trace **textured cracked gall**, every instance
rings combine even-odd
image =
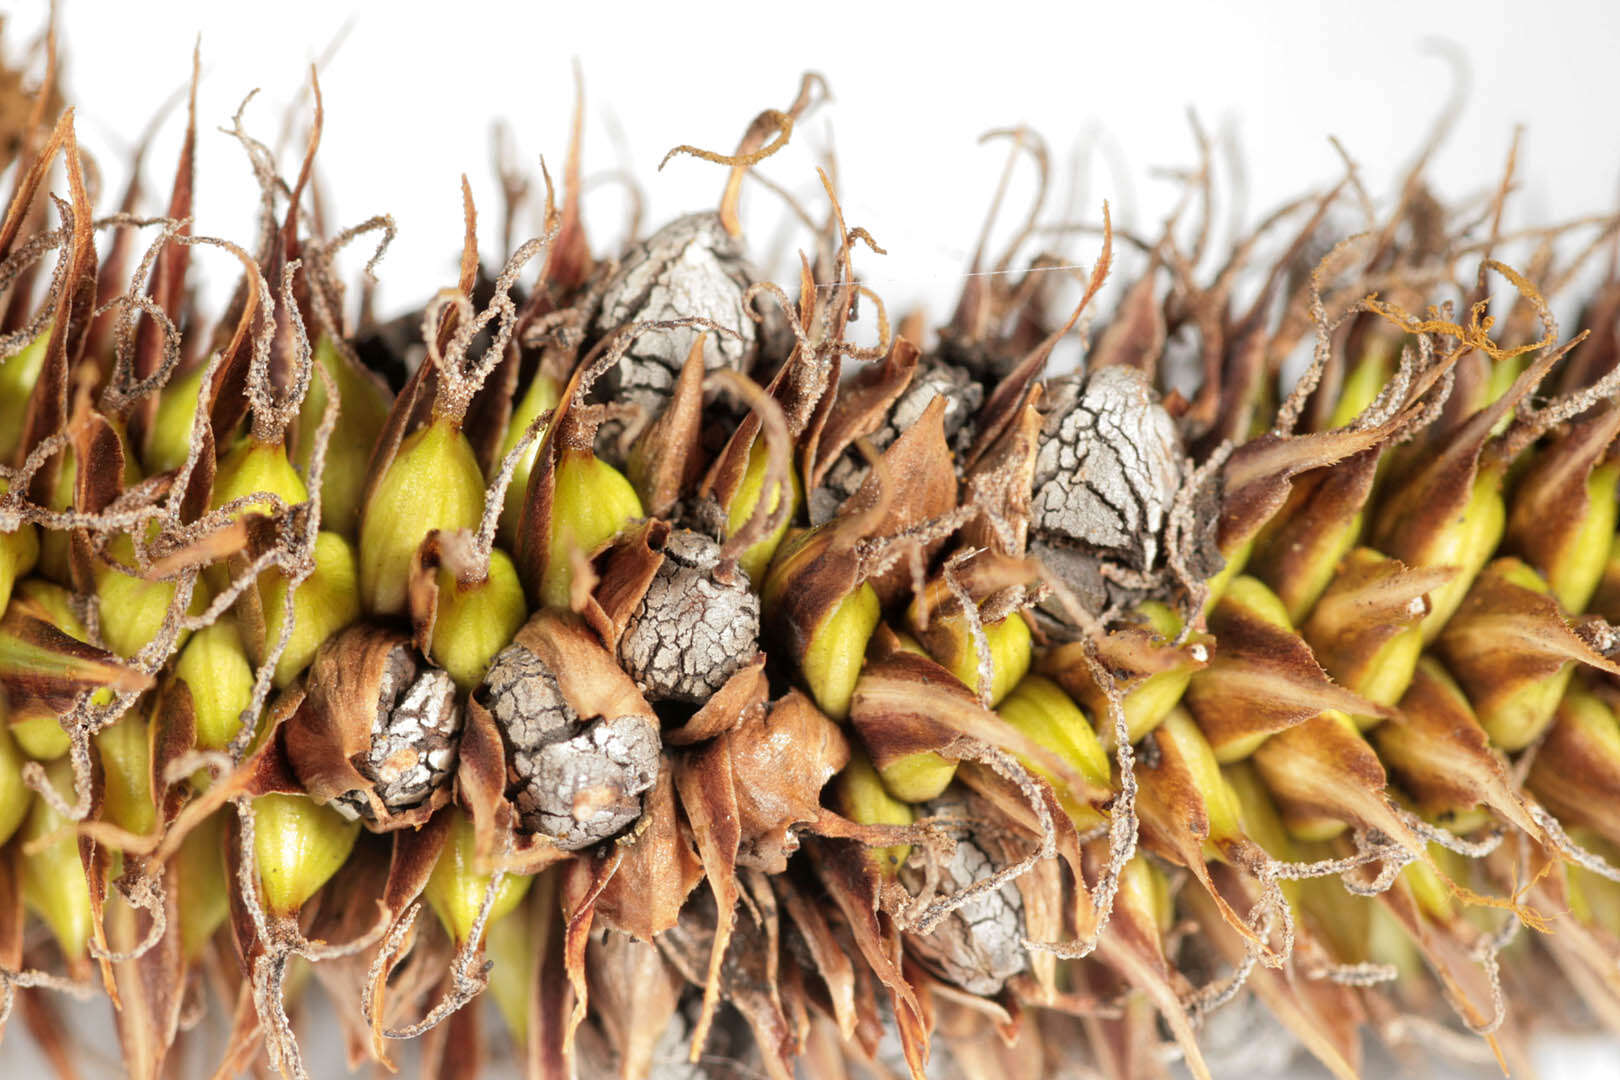
[[[756,652],[760,617],[760,597],[750,589],[746,576],[734,565],[722,566],[720,544],[694,531],[681,529],[671,532],[664,549],[664,560],[620,640],[619,657],[624,668],[650,700],[677,700],[700,705],[717,692],[737,669],[750,661]]]
[[[653,786],[659,770],[660,739],[655,725],[646,717],[582,718],[564,698],[555,677],[540,658],[520,644],[512,644],[497,655],[477,692],[502,732],[508,745],[509,792],[526,830],[548,836],[563,850],[576,850],[607,840],[631,826],[641,816],[643,795]]]

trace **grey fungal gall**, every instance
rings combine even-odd
[[[517,809],[523,829],[552,838],[563,850],[577,850],[612,838],[633,825],[642,813],[642,795],[652,787],[658,775],[661,743],[655,724],[639,714],[607,718],[582,718],[564,698],[555,677],[542,660],[522,644],[512,644],[497,655],[476,694],[492,716],[506,740],[508,755],[508,793]]]
[[[619,655],[622,666],[650,700],[676,700],[700,705],[720,689],[738,668],[751,660],[757,648],[760,620],[760,600],[735,562],[723,563],[719,544],[704,535],[680,528],[671,532],[664,546],[664,560],[620,639]]]
[[[1146,570],[1155,564],[1168,515],[1180,483],[1183,454],[1176,427],[1147,380],[1133,368],[1109,366],[1089,374],[1082,387],[1076,379],[1053,380],[1049,385],[1055,406],[1043,428],[1034,477],[1031,528],[1051,538],[1075,542],[1135,569]]]
[[[1148,380],[1134,368],[1116,365],[1100,368],[1085,376],[1069,376],[1047,381],[1049,406],[1037,451],[1030,509],[1030,551],[1069,587],[1083,606],[1096,615],[1111,603],[1144,599],[1145,595],[1129,595],[1104,574],[1104,565],[1145,574],[1164,564],[1166,531],[1181,484],[1186,457],[1177,428]],[[1062,623],[1070,616],[1055,600],[1048,600],[1041,610]]]
[[[908,936],[909,946],[916,955],[950,981],[972,993],[988,996],[999,992],[1007,979],[1028,968],[1028,955],[1022,943],[1025,933],[1022,898],[1015,884],[1010,882],[965,901],[929,934]],[[989,854],[979,845],[967,827],[953,829],[956,845],[950,859],[939,868],[939,890],[953,893],[991,876],[996,869]],[[969,804],[945,797],[919,806],[920,816],[962,821],[970,819]]]
[[[613,397],[633,402],[657,413],[668,398],[697,336],[707,334],[704,350],[705,369],[745,369],[756,349],[757,329],[743,299],[757,276],[747,264],[740,240],[727,232],[713,212],[681,216],[634,246],[625,255],[604,290],[591,332],[600,338],[631,322],[701,317],[734,331],[736,336],[714,334],[699,326],[649,331],[638,336],[617,366],[604,377],[605,387]]]

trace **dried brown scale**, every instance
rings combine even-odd
[[[700,1060],[695,1063],[688,1060],[702,995],[691,993],[671,1017],[653,1048],[651,1069],[645,1080],[744,1080],[758,1075],[757,1065],[749,1059],[755,1057],[752,1041],[745,1030],[728,1015],[722,1015],[721,1022],[712,1027]]]
[[[720,689],[731,675],[753,658],[759,635],[760,603],[758,594],[750,589],[746,574],[732,561],[723,559],[719,544],[705,535],[679,528],[670,533],[663,550],[664,560],[619,642],[620,663],[650,700],[673,700],[701,704]]]
[[[958,455],[962,452],[971,433],[970,420],[984,402],[985,390],[966,370],[930,355],[922,359],[910,383],[891,407],[881,427],[865,437],[876,450],[885,450],[903,433],[911,429],[936,396],[945,399],[943,423],[946,440]],[[812,521],[819,523],[832,518],[841,503],[860,489],[868,473],[867,460],[854,448],[849,448],[831,467],[809,500]]]
[[[449,781],[454,769],[462,718],[453,680],[443,669],[421,662],[411,647],[401,643],[390,652],[384,669],[370,749],[357,768],[374,785],[372,791],[391,814],[418,807],[439,787]],[[375,821],[376,815],[372,802],[359,791],[340,796],[330,803],[346,817]]]
[[[581,718],[564,698],[554,675],[540,658],[521,644],[512,644],[498,653],[476,694],[494,718],[507,744],[511,793],[525,829],[551,838],[564,850],[577,850],[610,839],[631,826],[641,815],[643,794],[651,788],[658,774],[660,742],[656,727],[643,716]]]

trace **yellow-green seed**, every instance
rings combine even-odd
[[[1620,481],[1620,463],[1608,462],[1593,468],[1587,482],[1588,507],[1569,541],[1544,569],[1551,589],[1564,611],[1574,614],[1585,611],[1604,574],[1608,552],[1620,515],[1620,497],[1616,494]]]
[[[85,956],[92,931],[92,911],[86,876],[80,858],[77,835],[70,821],[56,812],[43,798],[35,798],[18,836],[22,849],[22,890],[25,903],[50,927],[65,957],[72,963]],[[47,777],[55,791],[71,804],[75,799],[72,765],[64,759],[47,766]]]
[[[223,618],[192,635],[176,661],[174,677],[184,683],[190,695],[194,718],[196,747],[205,750],[222,750],[233,740],[240,730],[241,716],[251,703],[255,675],[243,646],[237,624],[231,618]]]
[[[1241,575],[1254,549],[1254,541],[1252,537],[1239,544],[1230,552],[1223,550],[1222,555],[1225,561],[1221,569],[1205,582],[1207,593],[1204,605],[1204,614],[1208,614],[1224,596],[1231,582]]]
[[[1027,675],[1000,704],[997,711],[1002,720],[1039,745],[1055,754],[1087,781],[1100,788],[1108,788],[1110,779],[1110,760],[1087,716],[1057,683],[1040,675]],[[1063,806],[1078,827],[1084,829],[1100,823],[1105,819],[1080,793],[1074,792],[1038,762],[1021,756],[1022,764],[1052,784]]]
[[[0,721],[0,847],[6,842],[17,829],[30,809],[34,794],[24,783],[21,770],[28,761],[11,734],[8,725]]]
[[[1328,422],[1328,429],[1346,427],[1370,405],[1388,384],[1393,372],[1396,355],[1386,342],[1380,341],[1371,344],[1356,364],[1350,369],[1341,385],[1339,394]]]
[[[27,575],[35,566],[39,553],[38,536],[33,524],[23,524],[13,532],[0,533],[0,613],[4,612],[16,582]],[[0,496],[9,492],[9,484],[4,478],[0,478]]]
[[[359,821],[346,821],[334,808],[319,806],[304,795],[271,793],[253,799],[254,846],[265,908],[271,913],[291,918],[333,876],[346,860],[360,830]]]
[[[180,921],[182,954],[189,960],[197,957],[229,913],[230,894],[223,846],[225,842],[224,815],[236,812],[228,807],[212,814],[197,824],[182,842],[176,857],[179,900],[184,916]]]
[[[465,586],[445,567],[438,571],[438,604],[430,650],[431,657],[449,673],[463,693],[471,690],[483,677],[495,655],[508,644],[526,619],[527,613],[523,589],[513,561],[505,552],[497,548],[491,551],[485,579]]]
[[[132,711],[95,735],[95,742],[103,767],[103,817],[128,832],[143,836],[152,833],[157,823],[157,808],[153,798],[151,770],[152,766],[151,725],[146,717]]]
[[[390,399],[387,389],[367,373],[357,369],[340,355],[330,338],[324,334],[316,344],[314,361],[331,376],[338,394],[340,411],[327,446],[322,475],[322,524],[327,528],[346,535],[353,534],[359,518],[359,508],[372,451],[389,413]],[[325,382],[315,372],[303,402],[296,428],[294,459],[307,476],[311,471],[315,434],[325,414],[328,400]]]
[[[1410,565],[1421,567],[1450,566],[1456,568],[1456,574],[1450,581],[1429,593],[1430,610],[1421,622],[1424,644],[1431,644],[1464,599],[1470,586],[1489,560],[1500,542],[1506,525],[1506,505],[1501,492],[1502,477],[1501,470],[1481,467],[1462,516],[1438,531],[1415,557],[1402,559]]]
[[[95,571],[95,587],[99,605],[101,633],[107,647],[121,657],[132,658],[158,634],[164,623],[179,586],[177,582],[165,580],[150,580],[127,573],[108,564],[99,562]],[[120,535],[109,546],[109,551],[124,565],[134,565],[134,546],[128,535]],[[187,614],[200,614],[206,607],[207,591],[200,580],[194,584]],[[188,633],[182,630],[175,640],[177,644],[184,642]]]
[[[17,450],[22,436],[28,402],[43,367],[50,335],[48,331],[40,334],[19,352],[0,362],[0,462],[10,463]]]
[[[847,818],[860,824],[907,826],[914,822],[913,808],[889,793],[868,757],[860,749],[852,747],[849,761],[835,780],[834,796],[836,808]],[[892,876],[910,855],[911,847],[908,843],[881,848],[868,849],[868,854],[886,875]]]
[[[1126,909],[1148,913],[1161,934],[1168,932],[1174,924],[1174,902],[1168,882],[1163,873],[1139,851],[1126,863],[1119,876],[1119,901]]]
[[[467,941],[472,933],[493,874],[480,872],[476,865],[476,835],[472,819],[460,809],[452,809],[448,838],[424,889],[424,895],[453,939],[459,944]],[[504,874],[496,890],[495,898],[487,923],[494,923],[513,910],[525,896],[533,880],[532,875]]]
[[[925,802],[941,795],[955,776],[959,763],[932,751],[923,751],[903,756],[878,769],[883,784],[892,795],[907,803]]]
[[[284,446],[278,443],[262,443],[250,436],[240,441],[220,462],[212,491],[210,509],[217,509],[238,499],[259,494],[273,495],[289,506],[309,501],[307,487],[288,457]],[[261,498],[246,503],[240,508],[239,513],[274,513],[275,505],[269,498]]]
[[[518,444],[535,418],[556,406],[559,399],[559,387],[554,379],[537,373],[513,410],[506,435],[501,447],[499,460],[503,460]],[[504,544],[515,548],[530,478],[546,426],[542,426],[517,460],[504,500],[500,524],[500,535]]]
[[[800,668],[813,697],[824,713],[836,720],[843,720],[847,716],[868,643],[881,615],[879,598],[870,584],[863,582],[837,605],[813,631]]]
[[[1198,666],[1196,662],[1182,662],[1167,670],[1155,672],[1125,694],[1121,703],[1129,735],[1134,742],[1152,732],[1180,701]],[[1151,628],[1166,642],[1173,641],[1182,629],[1183,621],[1168,605],[1151,601],[1138,606],[1138,612],[1145,616]],[[1114,741],[1113,725],[1106,725],[1101,734],[1104,749],[1111,749]],[[1207,656],[1208,646],[1200,641],[1201,635],[1191,638],[1192,651],[1202,648]]]
[[[343,535],[324,530],[317,534],[313,552],[314,571],[293,593],[293,629],[274,671],[273,682],[278,689],[285,689],[311,664],[322,642],[360,617],[361,611],[357,561],[353,547]],[[278,642],[286,621],[287,579],[276,570],[262,575],[259,588],[265,623],[265,650]]]
[[[993,707],[1001,702],[1028,672],[1033,656],[1032,637],[1028,625],[1020,614],[1016,613],[983,625],[982,629],[990,660],[989,705]],[[979,650],[964,615],[957,614],[937,615],[930,620],[926,640],[934,657],[977,695],[980,691],[981,675]],[[913,620],[917,605],[913,604]]]
[[[587,451],[563,449],[555,470],[547,558],[541,585],[541,602],[548,607],[569,608],[575,553],[587,555],[617,535],[629,522],[644,515],[636,490],[622,473]]]
[[[1175,708],[1154,732],[1161,745],[1172,745],[1190,774],[1195,790],[1202,799],[1207,816],[1209,832],[1206,841],[1206,854],[1212,858],[1221,858],[1221,844],[1246,840],[1238,797],[1225,780],[1213,749],[1186,709]]]
[[[400,614],[405,611],[410,567],[417,550],[429,530],[476,529],[484,508],[484,479],[470,443],[454,423],[441,417],[406,438],[380,480],[363,512],[359,538],[359,573],[361,598],[366,609],[377,614]]]
[[[524,905],[520,905],[502,917],[489,920],[485,937],[485,952],[493,964],[489,972],[489,991],[515,1042],[523,1046],[527,1034],[530,981],[535,975],[535,943],[532,922]]]
[[[896,759],[878,770],[885,786],[896,798],[909,803],[925,802],[941,795],[955,776],[959,763],[933,751],[919,751]],[[899,650],[928,658],[928,653],[914,637],[903,632],[893,632]]]
[[[203,391],[204,366],[173,378],[160,393],[154,419],[145,432],[145,445],[141,460],[148,473],[153,475],[177,469],[184,463],[190,452],[199,394]]]
[[[742,529],[749,520],[762,495],[769,463],[769,452],[763,439],[756,439],[750,451],[743,477],[728,507],[727,534],[731,535]],[[789,469],[791,488],[789,494],[791,504],[780,525],[770,533],[749,547],[739,558],[739,563],[757,589],[761,587],[767,570],[790,525],[794,514],[803,501],[802,487],[797,471]],[[778,487],[773,489],[766,513],[773,514],[777,512],[782,493]]]

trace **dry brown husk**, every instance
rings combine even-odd
[[[1106,801],[1112,793],[1098,790],[1064,759],[998,719],[956,677],[931,659],[898,649],[886,657],[869,662],[863,670],[851,703],[850,720],[879,769],[911,754],[930,751],[961,761],[974,757],[973,744],[987,745],[1035,762],[1066,784],[1074,797]]]
[[[1510,559],[1496,561],[1483,570],[1435,643],[1449,670],[1467,692],[1476,709],[1482,711],[1524,687],[1552,677],[1571,661],[1611,674],[1620,674],[1620,665],[1606,657],[1574,631],[1552,597],[1509,580],[1505,571]]]
[[[889,409],[909,385],[915,373],[920,354],[916,345],[902,336],[897,336],[881,362],[859,368],[846,380],[839,384],[820,435],[815,466],[809,476],[811,490],[819,486],[826,472],[857,439],[870,435],[881,427]]]
[[[1529,814],[1524,796],[1515,786],[1501,752],[1492,748],[1467,699],[1434,660],[1420,661],[1412,683],[1400,701],[1394,716],[1369,733],[1384,763],[1423,813],[1433,816],[1470,809],[1483,803],[1540,843],[1546,840],[1543,830]]]
[[[662,549],[672,527],[666,522],[653,517],[644,522],[630,526],[603,551],[597,555],[592,567],[596,585],[580,613],[600,638],[605,648],[616,654],[622,636],[664,560]]]
[[[1612,842],[1620,843],[1620,763],[1603,743],[1596,739],[1581,725],[1555,718],[1544,739],[1539,743],[1527,780],[1528,789],[1562,822],[1593,828]]]
[[[1281,963],[1283,956],[1251,921],[1253,917],[1232,908],[1216,885],[1205,853],[1207,845],[1213,845],[1221,857],[1255,876],[1268,871],[1271,861],[1261,848],[1245,836],[1211,838],[1210,816],[1191,764],[1185,760],[1174,739],[1161,729],[1148,737],[1154,748],[1137,772],[1140,786],[1137,804],[1142,846],[1174,864],[1186,867],[1210,897],[1222,919],[1261,952],[1262,959],[1272,967]]]
[[[1186,691],[1186,704],[1218,755],[1225,746],[1254,736],[1278,734],[1331,708],[1354,715],[1385,716],[1389,711],[1333,683],[1299,634],[1276,625],[1235,603],[1218,603],[1208,617],[1217,644],[1209,666],[1195,673]]]
[[[668,515],[680,500],[695,489],[702,472],[703,398],[705,337],[700,335],[696,339],[673,389],[668,406],[638,437],[628,456],[627,473],[646,512],[654,518]]]
[[[1245,984],[1320,1063],[1341,1080],[1351,1080],[1362,1075],[1362,1043],[1359,1030],[1367,1017],[1353,988],[1312,974],[1306,967],[1302,957],[1312,949],[1307,942],[1298,941],[1294,955],[1280,970],[1265,966],[1250,968]],[[1221,911],[1228,901],[1215,899],[1224,892],[1241,908],[1248,909],[1263,899],[1252,881],[1232,867],[1216,866],[1210,868],[1213,883],[1208,892],[1189,891],[1186,902],[1207,922],[1209,940],[1227,963],[1235,969],[1250,962],[1250,944]]]
[[[691,836],[678,814],[673,766],[667,757],[654,788],[645,796],[644,826],[620,848],[616,869],[596,902],[596,916],[603,926],[642,942],[651,942],[659,934],[673,927],[688,896],[702,882],[705,869]]]
[[[39,716],[65,716],[85,693],[107,688],[116,692],[141,692],[153,686],[152,676],[133,668],[111,652],[83,642],[64,633],[24,601],[9,605],[0,623],[0,634],[11,639],[4,648],[17,651],[17,661],[0,664],[0,692],[4,693],[9,722],[14,724]],[[33,653],[49,661],[38,666],[24,666],[22,657]]]
[[[1376,673],[1384,646],[1421,620],[1429,611],[1427,595],[1452,579],[1454,572],[1450,567],[1408,568],[1396,560],[1370,556],[1358,558],[1367,549],[1360,549],[1339,563],[1333,580],[1317,601],[1301,630],[1321,666],[1338,682],[1357,685]]]
[[[1539,451],[1515,484],[1505,541],[1508,548],[1522,555],[1528,563],[1544,572],[1560,555],[1566,555],[1577,540],[1576,531],[1590,510],[1588,482],[1592,469],[1604,460],[1620,428],[1620,408],[1608,403],[1572,425]]]

